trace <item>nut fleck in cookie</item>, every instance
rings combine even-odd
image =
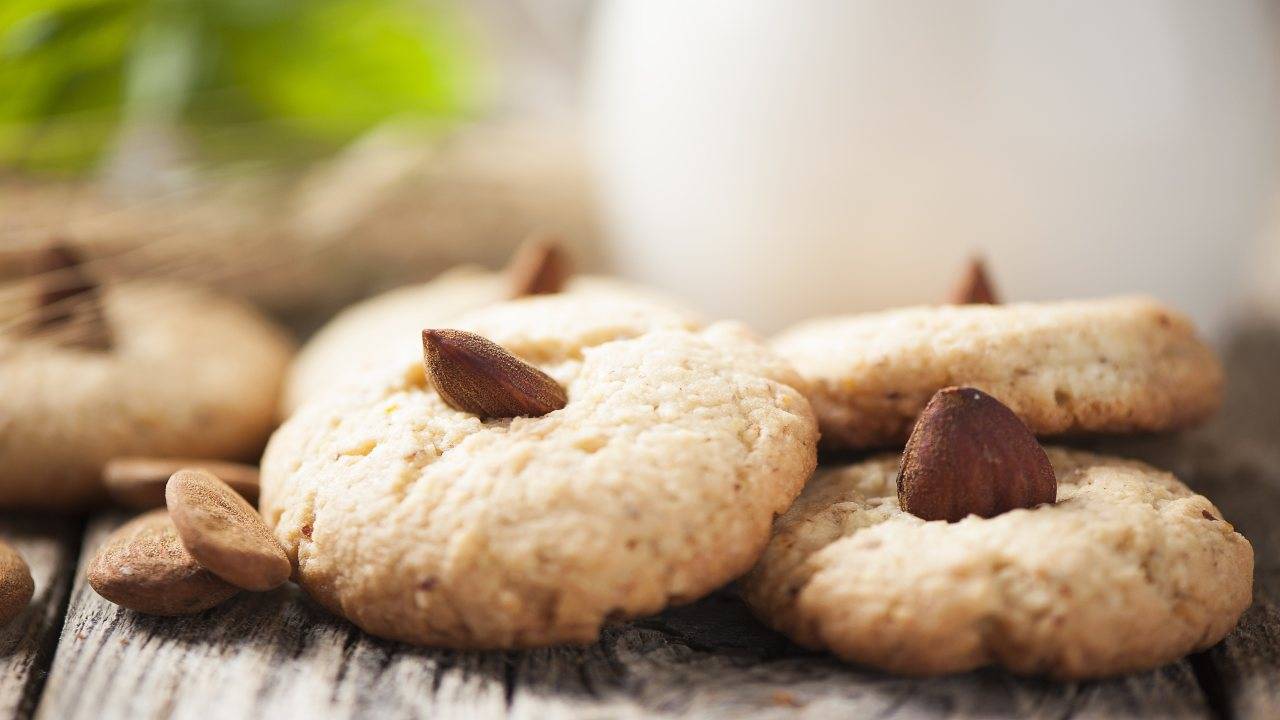
[[[958,522],[926,521],[901,509],[898,456],[884,456],[848,466],[820,470],[791,509],[776,522],[775,535],[759,564],[743,582],[745,597],[757,615],[804,646],[827,649],[846,660],[907,674],[939,674],[997,664],[1019,673],[1074,678],[1103,676],[1154,667],[1215,643],[1230,631],[1251,600],[1253,549],[1210,502],[1169,475],[1141,463],[1051,448],[1046,452],[1058,479],[1056,502],[985,518],[972,515]],[[942,474],[930,480],[945,485],[956,481]]]
[[[427,283],[399,288],[352,305],[337,315],[302,348],[289,374],[280,414],[285,418],[303,403],[360,380],[375,366],[414,360],[419,354],[418,335],[424,327],[447,327],[462,314],[515,297],[553,293],[561,291],[583,296],[581,302],[590,303],[594,297],[616,294],[649,301],[666,309],[675,309],[674,303],[621,281],[595,276],[569,277],[568,263],[562,250],[552,244],[537,240],[525,243],[504,272],[490,272],[471,266],[456,268]]]
[[[1190,426],[1212,415],[1219,403],[1222,379],[1220,364],[1185,317],[1149,298],[1127,297],[1087,301],[918,307],[806,322],[777,336],[772,345],[810,384],[810,399],[821,424],[824,447],[859,448],[900,445],[906,438],[917,415],[937,389],[955,384],[983,389],[1010,407],[1038,435],[1162,431]]]
[[[648,303],[611,294],[585,299],[568,292],[503,303],[470,314],[452,326],[468,333],[413,332],[414,341],[426,340],[430,376],[421,356],[301,408],[272,438],[262,465],[261,510],[296,566],[295,579],[322,603],[373,634],[417,643],[462,648],[523,647],[594,640],[605,620],[633,617],[698,598],[750,568],[767,541],[773,516],[787,509],[816,464],[817,426],[792,370],[736,323],[699,327],[677,313],[659,313]]]
[[[28,324],[12,323],[0,329],[0,507],[68,508],[95,501],[104,494],[100,475],[107,460],[126,455],[244,458],[257,454],[273,428],[280,387],[293,347],[283,332],[247,305],[193,288],[171,284],[132,282],[96,287],[91,306],[80,297],[48,298],[47,308],[59,313],[40,315],[38,306],[24,312],[40,321]]]

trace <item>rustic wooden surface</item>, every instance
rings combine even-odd
[[[82,523],[69,518],[26,518],[14,516],[0,516],[0,536],[13,545],[28,563],[35,583],[34,597],[24,612],[0,630],[0,717],[29,717],[40,698],[59,637],[67,604],[67,598],[75,571]]]
[[[1015,677],[995,669],[938,679],[899,678],[842,664],[822,654],[804,651],[757,623],[729,589],[697,603],[606,630],[595,645],[520,652],[454,652],[417,648],[372,638],[326,613],[293,586],[263,594],[246,593],[211,611],[186,619],[151,618],[104,602],[83,581],[83,566],[97,544],[127,516],[109,513],[89,520],[0,518],[0,534],[15,541],[32,566],[38,589],[31,609],[1,633],[0,705],[7,716],[48,718],[373,717],[475,718],[507,715],[524,718],[702,717],[750,718],[799,717],[963,718],[984,717],[1082,718],[1139,717],[1275,719],[1280,715],[1280,524],[1273,519],[1280,507],[1280,331],[1254,328],[1241,333],[1229,351],[1232,382],[1225,411],[1211,426],[1180,437],[1093,442],[1099,449],[1140,457],[1173,470],[1216,502],[1254,544],[1257,557],[1256,602],[1230,637],[1210,650],[1153,671],[1108,681],[1065,683]]]

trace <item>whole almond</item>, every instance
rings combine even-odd
[[[7,543],[0,542],[0,625],[6,625],[26,608],[34,594],[34,582],[28,565],[17,551]]]
[[[200,565],[182,545],[174,525],[166,511],[155,510],[138,517],[120,527],[107,538],[88,565],[86,572],[88,583],[99,595],[116,604],[146,614],[169,616],[194,614],[215,606],[236,594],[239,589],[221,579]]]
[[[179,470],[186,468],[202,469],[214,474],[251,503],[257,502],[259,483],[259,473],[256,467],[233,462],[187,458],[120,457],[107,462],[103,472],[103,481],[108,493],[114,501],[125,507],[146,510],[165,506],[165,489],[170,477]]]
[[[571,263],[566,252],[554,237],[545,235],[536,235],[523,242],[514,255],[506,270],[510,284],[510,297],[517,298],[533,295],[558,293],[562,291],[572,273]]]
[[[227,582],[247,590],[264,591],[277,587],[287,581],[292,571],[291,562],[281,546],[256,510],[229,486],[207,471],[196,469],[185,469],[177,472],[170,478],[166,490],[166,505],[183,545],[199,563]]]
[[[1051,464],[1031,431],[1010,409],[991,396],[973,388],[950,387],[937,392],[920,415],[907,442],[897,482],[898,499],[902,509],[924,519],[955,522],[971,514],[987,518],[1012,510],[1055,502],[1057,484]]]
[[[985,262],[979,257],[975,257],[970,260],[960,281],[952,291],[950,304],[1000,304],[986,268]]]
[[[562,408],[567,404],[567,392],[553,378],[509,353],[498,345],[478,335],[458,330],[428,329],[423,331],[424,361],[429,378],[445,402],[456,409],[485,418],[507,418],[521,416],[540,416]]]

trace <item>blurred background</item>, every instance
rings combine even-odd
[[[767,332],[810,315],[939,301],[970,254],[985,255],[1007,300],[1032,300],[1132,292],[1150,292],[1190,312],[1215,336],[1235,317],[1280,314],[1280,0],[956,0],[698,0],[4,0],[0,5],[0,248],[18,249],[65,237],[85,247],[101,271],[117,277],[178,276],[246,296],[301,327],[312,326],[349,301],[392,285],[423,280],[460,261],[500,265],[527,232],[545,228],[562,233],[582,267],[616,272],[667,289],[716,316],[738,317]]]

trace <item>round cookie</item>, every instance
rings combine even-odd
[[[103,351],[67,347],[55,341],[56,336],[29,335],[12,328],[0,333],[0,507],[74,508],[98,500],[104,495],[100,475],[106,461],[122,455],[173,456],[244,459],[258,454],[272,429],[281,383],[293,349],[284,333],[247,305],[203,291],[162,283],[119,283],[101,288],[102,308],[111,333],[112,347]]]
[[[342,311],[314,335],[301,349],[288,375],[280,410],[281,417],[287,417],[305,402],[362,379],[372,367],[389,362],[397,363],[420,356],[419,332],[425,327],[446,326],[463,313],[509,299],[512,279],[506,272],[489,272],[473,266],[464,266],[445,273],[430,282],[395,289],[357,303]],[[569,278],[565,291],[592,296],[617,293],[662,303],[659,299],[623,282],[599,277],[586,276]]]
[[[543,416],[484,421],[450,407],[429,383],[420,359],[377,372],[360,385],[303,406],[273,437],[263,461],[261,511],[297,567],[295,579],[319,601],[372,634],[416,643],[457,648],[506,648],[593,641],[605,621],[642,615],[701,596],[749,569],[767,542],[773,517],[787,509],[816,464],[817,426],[793,371],[737,323],[701,328],[680,313],[614,294],[586,301],[572,294],[556,294],[498,304],[461,318],[453,327],[482,335],[554,378],[567,392],[567,406]]]
[[[759,617],[806,647],[827,649],[844,659],[904,674],[948,674],[997,663],[1017,673],[1072,678],[1098,677],[1155,667],[1215,643],[1228,633],[1251,601],[1253,550],[1211,503],[1171,476],[1141,463],[1047,447],[1059,484],[1056,504],[1011,511],[989,519],[972,516],[955,523],[925,521],[901,510],[895,491],[899,457],[885,456],[852,465],[819,471],[790,510],[777,521],[774,536],[759,564],[743,581],[744,596]]]
[[[1222,371],[1216,358],[1185,317],[1149,298],[1126,297],[1068,302],[917,307],[806,322],[777,336],[772,345],[810,383],[810,399],[821,424],[824,448],[898,447],[907,439],[915,419],[935,391],[947,386],[968,386],[983,390],[1011,408],[1038,435],[1161,431],[1182,428],[1204,420],[1216,410],[1221,396]]]

